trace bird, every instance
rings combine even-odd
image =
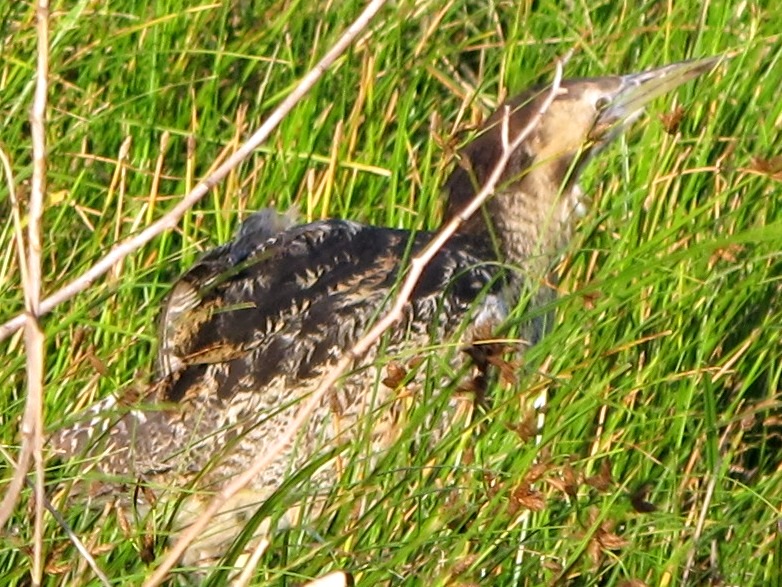
[[[300,223],[295,215],[266,208],[246,218],[232,240],[207,252],[173,284],[160,313],[155,375],[148,388],[125,397],[110,396],[52,436],[51,445],[63,459],[79,455],[106,478],[103,492],[116,495],[119,477],[129,487],[141,482],[163,493],[181,487],[177,527],[185,527],[198,514],[209,495],[241,471],[285,429],[319,381],[388,307],[409,260],[428,244],[433,233],[367,225],[343,218]],[[717,57],[680,62],[639,73],[563,80],[557,85],[537,85],[508,100],[480,126],[472,140],[462,149],[442,189],[445,200],[443,224],[454,221],[485,184],[507,146],[524,133],[501,174],[497,187],[478,211],[464,221],[424,270],[398,323],[365,356],[356,358],[349,373],[314,412],[299,434],[228,508],[233,508],[211,538],[204,537],[190,560],[214,558],[236,537],[244,520],[293,473],[318,456],[357,439],[370,412],[372,456],[376,457],[392,444],[399,416],[388,374],[399,357],[414,358],[450,340],[462,350],[453,354],[454,378],[474,376],[485,385],[493,369],[482,342],[496,334],[521,298],[533,291],[531,304],[542,304],[554,294],[541,282],[570,240],[588,202],[577,181],[587,163],[641,114],[651,100],[716,67]],[[431,433],[454,424],[459,401],[446,397],[442,411],[426,421]],[[311,473],[313,484],[327,491],[337,474],[333,457]],[[531,323],[523,338],[533,345],[547,330],[543,320]]]

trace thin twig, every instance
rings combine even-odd
[[[14,508],[30,463],[30,454],[35,463],[35,513],[33,546],[32,585],[41,585],[43,573],[43,520],[44,506],[43,420],[42,407],[44,368],[44,336],[39,323],[42,274],[41,265],[41,228],[46,187],[46,163],[45,118],[47,101],[49,52],[48,47],[48,0],[38,0],[36,12],[37,20],[37,52],[36,85],[31,117],[31,127],[33,151],[33,173],[28,214],[27,278],[23,283],[25,302],[25,340],[27,383],[27,400],[21,426],[22,441],[19,462],[0,510],[0,528],[6,523]],[[20,264],[26,261],[22,258]]]
[[[478,210],[495,189],[499,182],[512,154],[537,127],[541,119],[559,92],[563,66],[566,58],[557,62],[555,78],[548,93],[539,110],[524,129],[511,142],[509,136],[510,112],[507,108],[502,124],[503,151],[486,182],[465,208],[442,228],[419,254],[411,260],[409,271],[401,286],[391,309],[348,351],[339,360],[325,375],[318,386],[301,406],[296,416],[272,445],[259,455],[243,473],[224,486],[212,500],[206,509],[180,537],[152,578],[145,583],[145,587],[158,585],[192,542],[197,539],[214,515],[234,496],[246,486],[288,446],[330,389],[354,362],[362,357],[380,338],[387,329],[399,320],[424,269],[446,242],[469,217]]]
[[[40,298],[42,290],[41,241],[43,213],[46,189],[46,175],[47,171],[45,127],[48,90],[49,56],[49,0],[38,0],[37,11],[37,52],[38,56],[35,93],[31,116],[31,126],[33,153],[33,172],[28,225],[29,247],[28,251],[30,284],[30,300],[26,339],[28,384],[27,401],[31,408],[23,420],[23,433],[28,425],[32,427],[32,451],[35,468],[35,501],[34,550],[32,576],[33,585],[40,585],[43,577],[43,525],[45,493],[44,489],[45,473],[43,453],[44,438],[43,397],[45,350],[44,334],[40,324]],[[22,450],[26,449],[23,441]]]
[[[114,249],[88,272],[49,298],[54,298],[69,288],[75,289],[77,282],[84,281],[86,286],[96,277],[104,272],[115,262],[120,248],[126,254],[143,244],[163,230],[174,226],[187,209],[197,201],[266,138],[282,119],[305,94],[368,25],[387,0],[372,0],[326,54],[304,78],[254,135],[232,156],[210,176],[204,180],[168,214],[135,237],[127,240]],[[205,527],[221,505],[248,483],[252,476],[244,474],[237,480],[245,480],[239,485],[233,482],[215,497],[206,511],[180,538],[152,576],[144,583],[144,587],[152,587],[160,584],[182,555],[188,546]],[[6,336],[5,329],[10,322],[0,328],[0,341]],[[301,426],[301,422],[293,428],[291,435]],[[261,457],[257,461],[264,461],[259,470],[268,463]]]
[[[302,79],[295,88],[271,114],[261,127],[232,155],[211,174],[198,183],[173,209],[138,234],[115,245],[107,254],[84,273],[42,301],[40,305],[40,315],[45,315],[61,303],[70,299],[85,290],[96,280],[122,259],[165,231],[174,228],[185,213],[252,153],[258,146],[262,144],[290,111],[311,89],[327,70],[365,28],[370,20],[385,4],[387,0],[371,0],[363,12],[326,54]],[[0,341],[4,340],[25,325],[25,314],[20,314],[0,325]]]
[[[254,572],[259,562],[261,557],[265,552],[270,544],[268,539],[263,538],[256,546],[253,550],[238,578],[232,583],[232,587],[247,587],[250,583]]]

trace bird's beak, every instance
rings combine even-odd
[[[609,103],[599,115],[595,127],[603,132],[632,121],[640,115],[647,104],[654,99],[672,90],[698,76],[713,69],[721,58],[717,57],[687,61],[674,64],[640,73],[622,76],[619,87],[611,98]]]

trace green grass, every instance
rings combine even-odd
[[[772,6],[726,2],[628,5],[542,2],[398,2],[383,11],[367,36],[338,62],[258,152],[191,211],[176,229],[148,244],[87,291],[46,317],[46,422],[53,430],[75,411],[149,373],[153,360],[156,312],[170,282],[204,250],[227,239],[246,212],[265,206],[298,207],[306,219],[334,216],[397,227],[434,228],[440,218],[439,189],[464,130],[488,113],[499,95],[551,77],[555,58],[574,48],[567,76],[621,73],[729,51],[738,55],[714,74],[652,104],[649,116],[593,163],[582,183],[596,202],[563,262],[555,329],[519,363],[514,384],[496,386],[494,406],[469,429],[453,429],[434,451],[417,450],[414,435],[406,433],[376,473],[346,453],[346,473],[316,531],[277,534],[256,575],[257,583],[294,585],[338,567],[351,571],[360,585],[621,585],[780,584],[780,416],[782,255],[782,105],[781,16]],[[111,3],[54,3],[52,22],[48,197],[44,222],[44,290],[51,293],[89,267],[117,241],[159,217],[272,110],[358,13],[364,3],[259,2],[193,3],[118,0]],[[12,161],[17,189],[26,195],[31,174],[29,122],[36,52],[32,5],[12,1],[0,7],[0,143]],[[140,583],[150,571],[114,519],[82,508],[65,514],[117,585]],[[16,448],[25,393],[23,344],[19,335],[1,344],[6,358],[0,370],[0,443]],[[23,300],[5,179],[0,188],[0,320],[22,312]],[[30,572],[31,515],[21,504],[0,549],[0,575],[8,585],[24,585]],[[53,520],[46,518],[47,585],[97,584]],[[540,446],[510,429],[528,418],[532,399],[544,388],[550,397]],[[668,134],[659,119],[675,102],[686,109],[678,131]],[[51,469],[51,488],[73,470]],[[411,415],[411,427],[424,416],[420,405]],[[657,510],[643,513],[643,500]],[[1,479],[12,475],[4,462]]]

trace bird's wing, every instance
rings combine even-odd
[[[361,225],[350,221],[332,220],[294,226],[269,239],[253,240],[249,233],[206,254],[179,280],[166,301],[161,319],[158,363],[161,376],[173,376],[175,381],[166,399],[178,402],[193,386],[202,385],[205,377],[212,378],[210,386],[223,400],[240,391],[262,390],[269,382],[281,376],[290,381],[304,380],[318,374],[323,367],[334,362],[370,325],[387,302],[406,260],[421,248],[430,235]],[[406,323],[440,321],[441,332],[462,321],[468,308],[493,279],[494,270],[480,261],[466,242],[452,241],[430,265],[415,291],[406,316]],[[400,325],[400,337],[407,326]]]

